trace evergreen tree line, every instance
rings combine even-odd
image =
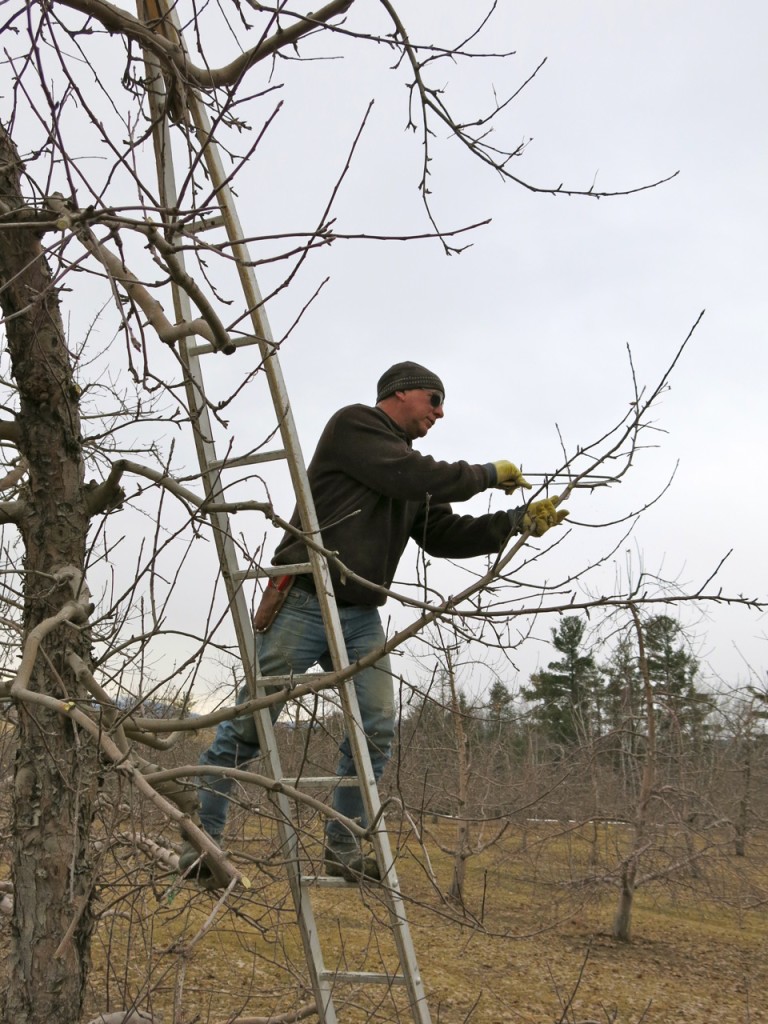
[[[570,747],[613,734],[642,735],[647,727],[647,705],[636,643],[631,635],[621,636],[604,664],[585,646],[586,621],[578,616],[564,616],[559,626],[552,630],[552,644],[561,657],[530,677],[530,684],[519,691],[525,702],[530,705],[532,719],[553,743]],[[703,739],[714,725],[710,720],[716,708],[716,696],[698,687],[699,663],[686,648],[680,625],[668,615],[659,615],[650,619],[642,630],[648,677],[653,693],[653,707],[659,729],[671,743],[682,737],[695,742]]]

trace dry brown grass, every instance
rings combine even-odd
[[[685,1022],[689,1024],[757,1024],[768,1021],[768,917],[763,896],[768,890],[768,844],[752,840],[748,858],[734,858],[725,846],[702,842],[698,878],[683,870],[642,887],[637,895],[632,943],[619,943],[609,936],[616,892],[611,881],[589,882],[589,844],[583,831],[536,825],[507,834],[502,844],[469,861],[464,910],[443,899],[451,878],[451,859],[427,846],[440,889],[430,880],[424,852],[411,836],[403,845],[398,869],[408,902],[414,940],[435,1023],[548,1022]],[[163,1012],[166,1024],[222,1024],[238,1014],[261,1015],[288,1010],[307,1001],[305,968],[294,913],[267,819],[257,818],[246,840],[232,844],[237,856],[262,862],[251,867],[254,889],[229,900],[206,937],[191,943],[217,900],[187,884],[174,891],[171,876],[148,874],[141,860],[127,855],[102,897],[104,913],[98,929],[92,985],[93,1010],[126,1005],[128,995]],[[359,970],[380,970],[382,959],[393,969],[395,964],[379,890],[370,887],[317,891],[313,898],[327,965]],[[402,1010],[403,990],[366,989],[355,991],[339,986],[340,1020],[349,1022],[411,1020]],[[604,875],[627,837],[616,829],[603,830],[597,872]],[[675,851],[668,836],[649,864],[661,869]],[[320,846],[309,830],[306,854],[317,858]],[[450,827],[442,825],[441,839],[450,839]],[[176,993],[177,1017],[171,1015]]]
[[[466,902],[475,909],[485,904],[485,934],[458,926],[451,926],[452,941],[442,957],[422,956],[423,970],[432,990],[434,1007],[446,1006],[445,1021],[463,1021],[472,1000],[482,993],[472,1020],[479,1022],[613,1021],[631,1024],[638,1021],[739,1024],[768,1021],[765,997],[768,992],[768,922],[764,907],[747,910],[765,884],[766,850],[747,863],[720,853],[695,884],[684,875],[650,884],[637,893],[632,943],[616,942],[610,932],[617,891],[608,884],[586,885],[571,840],[542,842],[538,834],[535,853],[515,848],[514,838],[470,867]],[[424,932],[420,913],[416,938],[417,945],[429,951]]]

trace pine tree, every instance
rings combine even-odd
[[[487,726],[486,731],[489,736],[497,739],[501,737],[512,718],[513,695],[505,684],[497,679],[491,687],[488,696],[488,701],[486,706]]]
[[[558,629],[552,629],[552,641],[555,649],[564,655],[563,660],[550,662],[546,670],[534,673],[530,678],[531,687],[521,689],[522,697],[530,703],[535,703],[534,718],[556,743],[571,746],[601,733],[601,676],[592,654],[584,654],[582,650],[585,628],[585,621],[576,616],[564,616]]]
[[[696,740],[701,737],[703,724],[710,711],[710,704],[705,694],[696,687],[695,682],[699,669],[698,662],[685,647],[680,639],[681,627],[672,617],[661,615],[648,620],[644,632],[649,673],[659,714],[660,738],[674,734]]]

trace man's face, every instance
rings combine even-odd
[[[425,436],[438,419],[444,416],[443,406],[444,396],[437,390],[421,388],[398,392],[398,397],[402,395],[398,421],[410,439],[414,440]]]

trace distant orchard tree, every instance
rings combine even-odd
[[[613,758],[619,773],[625,798],[633,799],[638,781],[637,777],[638,757],[646,725],[645,704],[643,696],[643,684],[638,665],[638,653],[630,635],[622,635],[612,650],[604,667],[605,683],[603,702],[603,721]]]

